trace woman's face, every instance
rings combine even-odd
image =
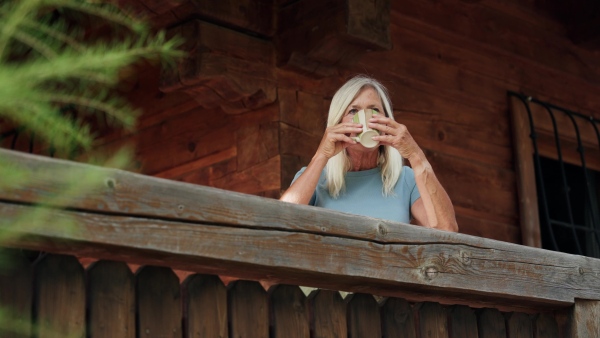
[[[384,112],[382,101],[378,94],[376,90],[371,87],[364,87],[358,94],[355,98],[346,109],[345,113],[340,123],[348,122],[352,122],[354,115],[359,111],[365,109],[372,109],[380,113]],[[354,137],[357,134],[351,134],[350,137]],[[357,144],[358,147],[363,147],[361,144]],[[377,148],[371,148],[376,150]]]
[[[355,114],[359,111],[363,109],[372,109],[382,113],[384,112],[383,105],[381,100],[376,90],[371,87],[365,87],[360,91],[356,97],[350,104],[346,109],[345,113],[340,123],[347,122],[351,122]]]

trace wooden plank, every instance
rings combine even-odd
[[[138,336],[167,337],[182,337],[182,311],[180,287],[178,278],[171,269],[163,267],[149,266],[143,266],[136,273],[137,324]]]
[[[275,285],[269,291],[270,295],[271,323],[271,327],[272,337],[277,338],[294,338],[298,337],[305,338],[310,338],[309,306],[306,297],[302,291],[298,286],[286,285]]]
[[[21,212],[30,212],[26,203],[32,203],[42,196],[53,196],[70,182],[80,182],[90,174],[86,170],[97,173],[102,185],[88,189],[85,196],[68,202],[73,211],[53,211],[53,217],[59,222],[72,216],[81,231],[65,233],[57,229],[39,224],[29,229],[15,229],[36,238],[44,238],[45,242],[35,242],[32,237],[13,241],[11,245],[63,252],[87,253],[89,257],[109,258],[122,257],[177,267],[190,271],[205,271],[228,274],[234,271],[240,277],[256,279],[276,278],[291,284],[360,291],[356,283],[370,284],[375,294],[405,298],[409,300],[423,299],[462,304],[495,302],[494,306],[523,309],[539,306],[564,306],[572,303],[575,298],[600,299],[596,274],[600,269],[596,261],[573,255],[538,250],[533,248],[358,216],[307,206],[293,205],[267,199],[153,178],[130,173],[4,151],[0,152],[15,168],[25,173],[35,173],[31,178],[32,188],[8,184],[0,193],[0,199],[19,203],[0,205],[3,217],[9,222]],[[512,276],[511,284],[504,282],[507,274]],[[48,200],[59,207],[64,201]],[[395,269],[383,268],[392,261]],[[230,247],[243,248],[243,255]],[[299,256],[297,252],[310,253]]]
[[[440,304],[428,302],[424,302],[417,305],[416,309],[419,323],[419,337],[424,338],[449,338],[447,315],[446,311]]]
[[[135,283],[133,274],[127,265],[123,262],[105,261],[99,261],[94,263],[87,269],[88,319],[88,335],[91,337],[103,337],[107,338],[116,337],[131,338],[136,337],[135,314]]]
[[[264,0],[242,0],[233,2],[229,1],[208,2],[200,1],[193,1],[195,8],[194,14],[215,19],[220,22],[224,22],[262,35],[272,37],[275,32],[275,23],[276,17],[275,12],[275,8],[272,1]]]
[[[488,309],[490,308],[481,310],[478,316],[478,325],[479,337],[484,338],[503,338],[507,337],[506,329],[505,320],[502,314],[496,309]]]
[[[53,255],[49,254],[35,264],[35,288],[36,295],[34,309],[36,316],[36,336],[41,338],[62,336],[82,337],[86,334],[85,317],[85,306],[86,301],[84,275],[84,270],[77,260],[71,256]]]
[[[536,183],[533,161],[533,149],[532,142],[530,138],[531,130],[526,109],[522,101],[515,97],[511,96],[509,100],[510,113],[512,125],[512,133],[515,146],[515,160],[517,176],[519,203],[519,211],[522,235],[522,243],[526,245],[541,248],[541,238]]]
[[[541,314],[536,317],[535,321],[534,330],[534,338],[559,338],[558,331],[558,325],[556,319],[552,316],[548,314]]]
[[[347,337],[346,304],[338,292],[329,290],[316,290],[309,295],[311,330],[315,338],[328,338]]]
[[[184,294],[183,304],[184,310],[184,321],[185,337],[228,337],[227,308],[227,290],[218,276],[195,274],[186,278],[182,286]]]
[[[513,338],[533,338],[533,329],[531,317],[527,314],[521,313],[511,313],[506,320],[506,324],[508,333],[508,337]]]
[[[0,329],[0,336],[8,338],[20,338],[31,337],[32,329],[32,317],[33,287],[33,268],[31,263],[20,250],[0,249],[0,256],[3,266],[0,275],[0,308],[2,309],[3,325]]]
[[[242,281],[236,281],[228,285],[228,304],[230,328],[230,333],[233,337],[256,338],[269,338],[269,325],[268,300],[267,293],[258,282]]]
[[[281,189],[280,157],[276,156],[265,161],[257,164],[245,170],[232,173],[211,181],[210,185],[214,187],[229,190],[250,194],[255,194],[266,191],[273,190],[277,190]]]
[[[347,314],[348,336],[353,337],[369,338],[370,337],[377,338],[381,337],[381,319],[378,305],[374,297],[369,294],[358,293],[350,295],[346,300],[347,302]]]
[[[381,308],[382,324],[382,332],[384,338],[416,338],[416,329],[413,310],[410,304],[405,299],[391,298],[387,298]]]
[[[600,302],[598,301],[580,299],[576,299],[575,303],[571,311],[569,320],[570,322],[569,333],[568,337],[591,338],[596,337],[600,337]]]
[[[232,147],[227,149],[207,156],[199,159],[188,162],[178,166],[158,173],[152,176],[163,178],[172,179],[186,174],[199,169],[214,165],[214,164],[233,158],[237,156],[237,147]]]
[[[454,306],[450,309],[449,318],[449,324],[451,333],[450,337],[473,338],[477,338],[479,337],[478,333],[477,320],[475,313],[471,308],[464,306]],[[513,338],[512,336],[509,337]]]

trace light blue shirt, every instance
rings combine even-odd
[[[394,188],[395,194],[385,197],[383,193],[383,184],[380,168],[354,172],[347,172],[345,179],[345,191],[340,192],[340,196],[336,200],[331,197],[327,188],[325,171],[322,172],[316,189],[308,205],[318,206],[330,209],[360,215],[402,222],[409,223],[411,218],[410,207],[420,196],[415,180],[414,173],[410,167],[404,166],[398,181]],[[294,181],[303,173],[307,167],[303,167],[296,175]]]

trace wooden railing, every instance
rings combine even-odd
[[[200,322],[189,319],[218,314],[225,321],[231,337],[266,337],[261,325],[267,325],[275,337],[321,337],[314,327],[345,327],[336,336],[365,337],[402,337],[385,328],[400,325],[413,328],[416,337],[508,337],[547,337],[600,337],[600,260],[531,248],[518,245],[304,206],[293,205],[274,200],[143,176],[126,172],[0,150],[0,160],[10,163],[19,172],[32,174],[27,185],[4,182],[0,194],[0,215],[2,219],[4,246],[113,261],[96,263],[84,274],[79,262],[71,257],[51,255],[19,271],[34,271],[31,289],[24,283],[14,284],[12,294],[29,294],[34,310],[30,320],[39,325],[50,321],[40,314],[59,312],[73,304],[87,327],[84,331],[93,336],[111,336],[96,333],[91,309],[99,307],[107,314],[116,313],[107,303],[113,297],[135,312],[135,324],[127,325],[130,336],[162,337],[143,323],[167,327],[158,323],[167,317],[178,324],[172,337],[192,336],[189,329]],[[64,307],[44,307],[42,287],[62,285],[61,293],[50,287],[45,291],[54,302],[66,302],[73,288],[65,286],[71,278],[88,287],[83,303],[68,301]],[[165,303],[205,304],[194,297],[222,295],[212,310],[189,310],[173,319]],[[321,311],[314,295],[307,302],[297,285],[355,293],[342,303],[335,292],[322,292],[326,306],[341,306],[336,310]],[[82,183],[85,177],[100,178],[101,184],[88,189],[80,198],[69,200],[60,197],[64,188]],[[182,297],[172,271],[158,266],[201,273],[194,275],[200,286],[191,289],[185,282]],[[9,226],[34,210],[40,203],[52,219],[31,218],[31,224],[17,228]],[[119,287],[136,299],[118,297],[104,287]],[[134,276],[123,263],[147,265]],[[225,288],[216,275],[241,279]],[[268,294],[254,281],[262,281],[263,285],[279,284]],[[67,326],[75,320],[65,314],[59,322]],[[236,317],[249,325],[237,330]],[[107,282],[109,274],[119,281],[117,286]],[[63,223],[75,224],[66,231]]]

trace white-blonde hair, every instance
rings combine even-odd
[[[382,102],[385,115],[394,120],[392,106],[386,89],[381,83],[374,79],[363,75],[358,75],[346,82],[335,94],[332,99],[329,110],[327,124],[327,128],[338,124],[344,116],[347,108],[361,91],[367,87],[373,88],[378,94]],[[378,164],[381,168],[381,172],[383,184],[382,195],[389,196],[394,194],[394,188],[398,180],[402,170],[403,164],[403,158],[396,149],[390,146],[380,146]],[[326,170],[327,185],[330,196],[336,199],[345,188],[345,175],[349,170],[351,165],[350,160],[345,149],[327,161]]]

